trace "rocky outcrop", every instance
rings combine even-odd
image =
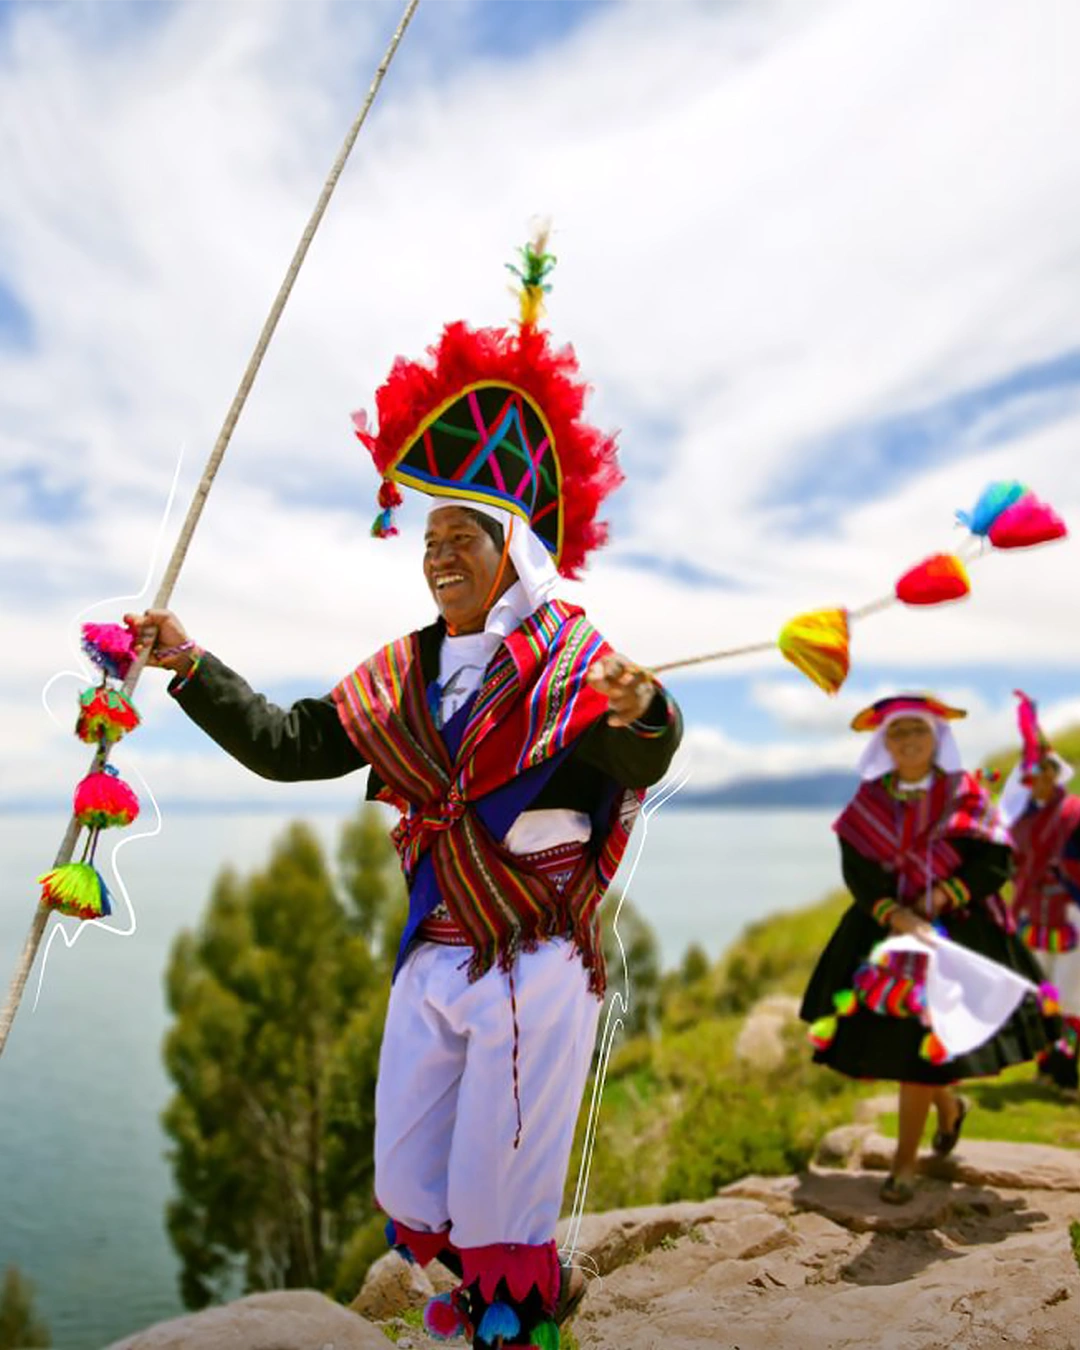
[[[387,1350],[388,1342],[381,1329],[313,1290],[293,1290],[258,1294],[221,1306],[165,1322],[113,1344],[108,1350]]]
[[[982,1350],[986,1347],[1080,1350],[1080,1272],[1070,1246],[1069,1222],[1080,1218],[1078,1154],[1040,1146],[963,1141],[955,1158],[921,1181],[914,1202],[897,1208],[882,1203],[877,1193],[891,1147],[868,1121],[826,1140],[814,1167],[800,1177],[746,1177],[710,1200],[586,1215],[575,1233],[564,1225],[560,1237],[573,1240],[578,1264],[590,1278],[590,1290],[572,1326],[581,1350]],[[390,1254],[375,1264],[350,1312],[310,1292],[260,1295],[157,1327],[110,1348],[118,1350],[385,1350],[392,1338],[404,1350],[437,1350],[418,1325],[415,1309],[453,1278],[435,1264],[422,1273]]]

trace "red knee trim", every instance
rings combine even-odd
[[[389,1225],[393,1230],[392,1245],[406,1247],[419,1265],[424,1266],[437,1257],[447,1248],[454,1249],[454,1245],[449,1239],[447,1230],[433,1233],[412,1229],[396,1220],[391,1220]]]
[[[506,1243],[459,1249],[463,1268],[463,1285],[468,1286],[478,1282],[481,1295],[486,1302],[494,1302],[499,1281],[505,1281],[508,1293],[515,1302],[522,1302],[534,1287],[540,1293],[545,1311],[553,1313],[559,1300],[561,1271],[556,1243],[552,1241],[541,1245]]]

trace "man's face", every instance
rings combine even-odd
[[[468,512],[459,507],[436,508],[429,514],[425,536],[424,574],[438,608],[450,629],[456,633],[482,632],[488,609],[497,597],[491,594],[499,571],[501,556],[492,539]],[[500,590],[505,590],[514,580],[513,570],[508,564]]]

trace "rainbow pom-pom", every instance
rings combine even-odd
[[[87,623],[82,626],[82,646],[84,651],[95,664],[108,675],[122,680],[126,677],[134,659],[134,636],[126,627],[116,624],[99,624]]]
[[[393,510],[388,508],[383,510],[376,516],[371,528],[371,537],[383,539],[395,536],[399,533],[393,522]]]
[[[92,686],[79,695],[79,710],[75,734],[84,742],[96,744],[102,741],[114,743],[139,725],[141,719],[130,700],[120,691],[101,686]]]
[[[37,879],[42,886],[41,903],[59,913],[85,920],[92,920],[107,916],[112,912],[111,898],[104,880],[92,865],[85,863],[68,863],[53,869]]]
[[[470,1334],[470,1326],[467,1318],[457,1305],[452,1294],[444,1293],[431,1298],[425,1307],[423,1315],[424,1328],[436,1339],[447,1340]]]
[[[77,786],[74,795],[74,813],[80,824],[90,828],[103,828],[128,825],[137,818],[140,809],[137,796],[112,766],[106,766],[102,771],[89,774]]]
[[[520,1317],[512,1307],[506,1303],[494,1302],[486,1309],[476,1329],[477,1337],[494,1345],[499,1338],[506,1339],[517,1336],[521,1329]]]
[[[1061,1011],[1060,995],[1056,987],[1052,984],[1045,982],[1039,986],[1040,1010],[1043,1017],[1051,1017],[1060,1015]]]
[[[838,1020],[836,1016],[825,1016],[814,1021],[809,1028],[808,1035],[810,1041],[816,1050],[823,1051],[830,1047],[837,1033],[838,1025]]]
[[[936,1066],[945,1063],[949,1058],[948,1052],[938,1037],[933,1032],[929,1032],[923,1037],[919,1051],[920,1057]]]

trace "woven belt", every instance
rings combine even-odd
[[[519,855],[522,861],[544,874],[557,891],[561,891],[569,881],[585,852],[585,843],[571,842],[535,852]],[[440,903],[418,926],[415,936],[419,940],[454,946],[470,946],[469,938],[452,917],[445,905]]]

